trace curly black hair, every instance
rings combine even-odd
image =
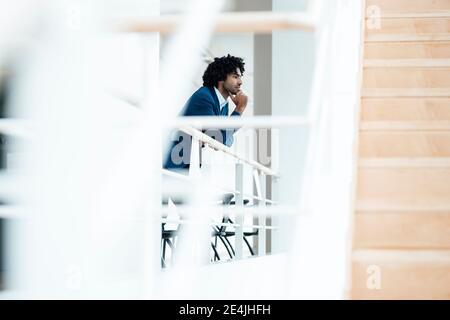
[[[245,64],[242,58],[232,56],[229,54],[220,58],[215,58],[214,61],[209,64],[203,76],[203,86],[210,87],[217,87],[219,81],[225,81],[228,75],[235,73],[238,68],[242,76],[245,70],[244,66]]]

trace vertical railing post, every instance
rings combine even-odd
[[[161,202],[162,188],[161,163],[158,161],[154,161],[148,170],[152,170],[152,191],[147,200],[145,212],[143,214],[143,221],[142,225],[144,242],[142,246],[143,262],[144,260],[143,274],[142,291],[144,299],[150,299],[157,296],[159,289],[154,280],[159,274],[161,266],[161,224],[157,218],[162,217],[162,206]],[[158,92],[158,77],[153,75],[159,71],[159,59],[156,58],[159,51],[159,35],[145,35],[141,36],[142,52],[142,85],[140,97],[141,99],[140,103],[142,110],[149,112],[155,100],[158,100],[157,96]],[[162,139],[159,138],[162,133],[161,128],[158,127],[152,135],[154,145],[156,150],[162,150]],[[155,123],[150,126],[156,128]],[[157,50],[153,49],[156,43]]]
[[[258,224],[260,228],[258,234],[258,255],[263,257],[266,253],[266,217],[265,213],[263,213],[258,216]],[[266,207],[266,176],[264,173],[260,172],[259,177],[259,183],[261,192],[259,197],[263,200],[260,200],[258,205],[261,209],[262,208]]]
[[[276,215],[271,217],[271,226],[276,228],[271,230],[271,253],[279,253],[283,251],[283,247],[287,244],[283,242],[282,238],[283,226],[282,221],[284,221],[280,215]],[[279,183],[279,179],[275,177],[271,177],[271,185],[272,195],[271,200],[275,201],[279,201],[280,197],[279,196],[279,190],[280,188]]]
[[[200,174],[200,153],[201,151],[200,146],[200,142],[198,138],[192,137],[191,150],[190,156],[189,177],[192,178],[198,178]]]
[[[238,260],[243,258],[243,225],[244,221],[243,198],[243,164],[239,162],[235,166],[235,191],[236,189],[235,201],[237,210],[236,211],[236,216],[235,218],[237,226],[235,228],[235,258]]]

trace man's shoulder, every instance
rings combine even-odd
[[[213,99],[212,92],[214,92],[211,88],[203,86],[196,91],[196,93],[195,91],[191,97],[191,99],[196,98],[206,98],[214,100]]]
[[[191,115],[197,115],[204,112],[205,106],[211,106],[213,114],[218,112],[215,109],[217,104],[214,99],[211,92],[211,88],[203,86],[193,93],[192,95],[186,103],[180,115],[186,116]]]

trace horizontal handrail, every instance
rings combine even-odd
[[[192,181],[191,177],[181,174],[165,169],[162,169],[163,176],[164,175],[169,176],[174,178],[177,179],[185,181],[192,182]]]
[[[208,145],[215,149],[216,149],[236,158],[237,160],[242,162],[262,172],[267,175],[275,177],[280,177],[274,171],[253,160],[247,159],[239,155],[230,148],[216,140],[196,129],[188,126],[180,128],[180,130],[190,135],[195,139]]]
[[[193,179],[191,177],[165,169],[162,169],[162,174],[166,176],[173,177],[173,178],[192,183],[194,183]],[[243,198],[256,200],[270,204],[276,205],[279,202],[266,198],[262,198],[258,196],[244,193],[242,193]],[[228,193],[241,194],[239,191],[221,187],[217,186],[211,186],[214,188],[224,193]]]
[[[16,205],[11,205],[5,204],[7,205],[0,205],[0,218],[8,219],[21,217],[23,215],[23,211],[21,211],[22,208]]]
[[[316,28],[316,22],[311,14],[304,12],[276,12],[268,11],[266,12],[230,12],[219,14],[217,21],[215,31],[221,33],[238,33],[242,32],[265,33],[270,33],[276,30],[300,30],[309,32],[313,32]],[[166,34],[175,32],[183,21],[184,15],[164,15],[143,19],[136,18],[114,23],[116,31],[123,32],[145,33],[156,32]]]
[[[29,129],[29,126],[30,122],[26,120],[14,119],[4,118],[6,119],[0,119],[0,133],[12,136],[20,137],[25,138],[31,138],[32,136],[32,130]]]
[[[311,117],[291,116],[263,116],[241,117],[225,117],[203,116],[189,116],[187,117],[178,117],[171,120],[167,123],[162,125],[169,127],[174,127],[191,126],[197,128],[218,128],[222,129],[235,128],[249,128],[262,129],[302,126],[309,126],[312,122]],[[28,137],[32,137],[32,122],[33,121],[13,118],[7,118],[3,119],[0,119],[0,133]]]
[[[159,220],[163,223],[171,223],[183,225],[209,225],[213,226],[234,227],[250,228],[257,229],[265,229],[270,230],[279,229],[279,227],[275,226],[270,226],[266,225],[262,226],[258,225],[242,225],[234,223],[229,223],[209,222],[203,223],[193,222],[188,220],[176,219],[167,218],[163,218]]]
[[[236,158],[236,159],[245,163],[269,176],[279,177],[274,171],[253,160],[250,160],[242,157],[223,144],[192,127],[184,126],[181,130],[202,142],[207,144],[214,148],[232,156]],[[32,135],[27,128],[26,123],[20,120],[12,119],[2,119],[0,122],[0,133],[10,134],[20,136],[29,137]],[[218,119],[204,119],[207,117],[197,117],[197,119],[189,119],[187,120],[198,122],[199,125],[201,120],[204,125],[212,126],[216,125],[221,127],[232,126],[239,126],[252,121],[249,119],[238,119],[238,121],[232,118]],[[266,125],[270,125],[270,118],[257,120],[252,124]],[[305,118],[300,118],[291,122],[290,125],[307,123]],[[280,119],[279,124],[283,124],[289,123],[287,116],[286,118]],[[182,117],[178,120],[182,123]]]
[[[210,128],[212,127],[224,129],[229,128],[238,128],[242,127],[247,128],[275,128],[301,126],[307,126],[314,122],[315,118],[315,114],[309,114],[306,116],[274,116],[228,117],[206,116],[188,116],[178,117],[171,119],[166,123],[163,123],[163,126],[169,127],[192,126],[196,128]],[[135,110],[141,110],[139,104],[130,102],[130,100],[138,100],[137,98],[127,97],[126,98],[115,94],[114,97],[131,106],[135,107]]]
[[[297,206],[290,205],[266,206],[247,206],[224,206],[228,214],[234,214],[240,216],[247,216],[251,215],[256,216],[296,216],[304,214],[308,214],[312,211],[305,209],[303,209]],[[176,205],[176,212],[180,213],[185,212],[193,212],[200,213],[206,215],[211,213],[211,210],[218,209],[222,209],[219,207],[213,208],[210,206],[200,207],[192,205]],[[166,216],[174,212],[172,208],[164,207],[162,210],[163,216]]]
[[[243,127],[248,128],[277,128],[286,127],[307,126],[312,123],[310,117],[292,116],[263,116],[241,117],[228,117],[206,116],[186,116],[184,117],[178,117],[168,122],[166,126],[173,127],[191,126],[197,128],[218,128],[222,129]]]

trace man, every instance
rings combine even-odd
[[[245,64],[241,58],[228,55],[220,58],[215,58],[213,62],[209,64],[203,76],[203,87],[199,88],[189,99],[181,112],[181,116],[223,116],[228,117],[229,111],[229,105],[227,101],[229,97],[236,106],[235,110],[231,113],[231,116],[240,116],[247,107],[248,97],[241,91],[242,79]],[[164,162],[164,168],[172,170],[189,169],[190,163],[190,156],[192,139],[191,136],[182,132],[177,132],[170,147],[166,158]],[[233,135],[236,129],[208,129],[203,132],[220,142],[228,146],[232,145],[234,140]]]

